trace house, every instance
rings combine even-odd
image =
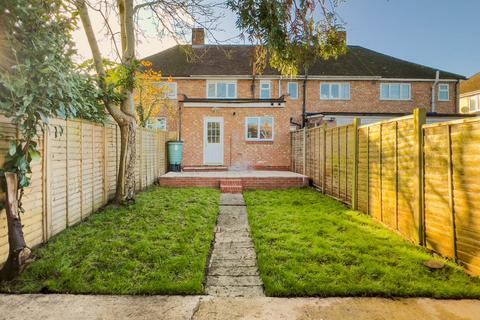
[[[319,61],[310,68],[308,76],[283,77],[274,69],[267,67],[261,75],[253,73],[252,61],[255,47],[250,45],[205,45],[203,29],[197,28],[192,31],[192,45],[177,45],[146,58],[153,63],[154,69],[173,79],[172,100],[175,96],[179,112],[177,119],[170,116],[167,120],[168,130],[179,130],[181,138],[184,142],[184,156],[183,165],[186,169],[199,167],[245,169],[290,169],[290,133],[292,128],[298,127],[309,121],[321,121],[327,113],[329,121],[347,113],[361,113],[365,121],[370,117],[393,117],[400,113],[410,113],[414,108],[423,107],[436,114],[456,114],[458,110],[459,82],[462,76],[405,61],[358,46],[348,46],[348,53],[336,60]]]
[[[460,113],[478,113],[480,110],[480,72],[479,72],[467,80],[460,82]]]

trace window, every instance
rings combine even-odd
[[[177,84],[174,82],[160,82],[156,85],[158,85],[158,87],[162,89],[161,96],[162,94],[162,98],[169,99],[177,99]]]
[[[382,83],[381,86],[381,92],[380,99],[383,100],[410,100],[411,98],[411,84],[407,83]]]
[[[220,99],[236,98],[237,93],[236,92],[236,82],[232,81],[207,81],[207,97],[210,98],[222,98]]]
[[[263,99],[270,99],[271,97],[271,82],[269,81],[260,81],[260,98]]]
[[[291,99],[298,99],[298,83],[294,82],[288,82],[287,87],[287,92],[289,95]]]
[[[208,143],[220,143],[221,137],[221,135],[220,122],[216,121],[218,122],[208,122],[207,125],[207,139]]]
[[[168,130],[167,129],[167,121],[166,117],[156,117],[158,118],[150,119],[148,120],[146,126],[147,128],[152,129],[158,129],[164,131]]]
[[[348,83],[321,83],[320,88],[320,99],[325,100],[349,100],[350,98],[350,84]]]
[[[274,123],[272,117],[246,117],[246,140],[253,141],[273,141],[273,127]]]
[[[474,112],[478,111],[479,107],[478,102],[478,96],[471,96],[469,99],[469,108],[470,112]]]
[[[441,101],[449,101],[449,85],[447,84],[439,84],[438,87],[438,100]]]

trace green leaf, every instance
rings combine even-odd
[[[41,155],[39,151],[35,149],[30,148],[32,149],[29,150],[29,154],[33,162],[34,161],[39,160],[41,157]]]
[[[16,152],[17,148],[17,146],[15,142],[13,140],[10,144],[9,150],[9,154],[10,156],[14,156]]]

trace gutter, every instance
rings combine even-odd
[[[436,111],[436,99],[437,101],[436,93],[436,89],[438,85],[440,78],[440,73],[437,69],[434,82],[432,86],[432,93],[431,108],[431,112],[435,113]]]

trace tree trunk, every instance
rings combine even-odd
[[[1,271],[0,272],[0,280],[11,280],[20,274],[31,261],[31,250],[26,245],[22,228],[21,219],[19,214],[18,201],[18,188],[17,175],[8,171],[5,175],[7,188],[6,197],[6,211],[8,230],[9,253],[8,258]]]
[[[121,145],[119,167],[117,179],[117,187],[116,191],[115,202],[119,204],[134,201],[135,197],[135,174],[136,152],[136,124],[135,119],[131,118],[129,122],[120,126],[121,140]]]

